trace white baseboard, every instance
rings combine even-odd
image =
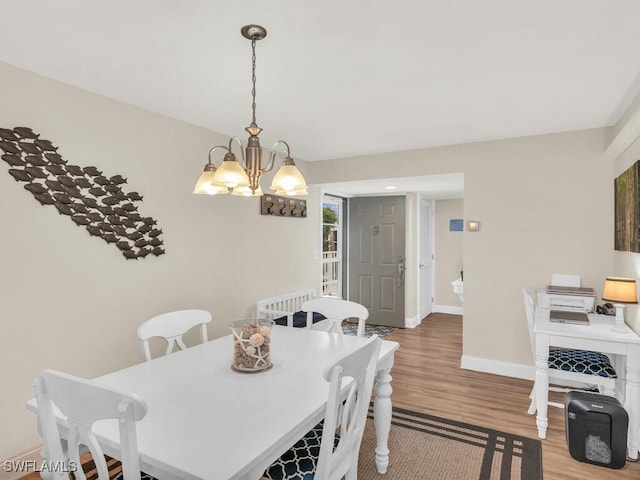
[[[531,365],[525,365],[508,362],[499,361],[483,358],[464,355],[461,358],[461,368],[464,369],[487,373],[523,379],[534,381],[535,377],[535,368]]]
[[[535,367],[532,365],[525,365],[499,361],[476,357],[463,355],[461,359],[461,368],[464,369],[516,378],[535,381]],[[570,388],[584,389],[586,384],[569,380],[563,380],[555,379],[553,384]]]
[[[41,452],[44,447],[44,444],[39,444],[30,449],[16,455],[3,461],[0,466],[0,480],[17,480],[35,471],[37,465],[38,469],[43,460],[41,456]]]
[[[417,317],[414,317],[410,318],[405,318],[405,328],[415,328],[419,325],[421,324],[421,318]]]
[[[436,305],[434,304],[433,308],[433,312],[436,313],[454,314],[459,315],[463,315],[463,307],[452,306],[440,305]]]

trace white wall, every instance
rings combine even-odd
[[[623,116],[616,127],[616,132],[628,139],[636,138],[614,161],[614,168],[612,177],[609,183],[610,196],[614,197],[614,179],[640,159],[640,113],[640,96],[638,96],[628,110]],[[640,284],[640,254],[631,252],[614,251],[614,267],[610,275],[633,278]],[[636,332],[640,332],[640,308],[636,305],[627,305],[624,312],[625,320]],[[613,217],[608,226],[613,232],[614,226]],[[611,245],[613,249],[614,241],[612,235]]]
[[[600,289],[613,264],[612,228],[601,228],[612,223],[613,196],[611,191],[612,165],[604,160],[603,153],[608,135],[606,128],[583,131],[520,138],[316,162],[309,164],[312,182],[319,183],[387,178],[391,170],[402,176],[463,172],[465,180],[464,218],[481,220],[480,232],[463,232],[463,257],[465,286],[464,317],[464,356],[531,366],[532,361],[522,299],[522,287],[541,287],[547,284],[553,272],[581,274],[584,285]]]
[[[460,272],[463,268],[463,238],[466,231],[449,231],[449,219],[462,219],[466,221],[464,217],[464,202],[461,198],[451,200],[435,200],[434,226],[435,230],[435,303],[440,306],[460,308],[464,305],[453,291],[451,282],[460,276]]]
[[[167,255],[127,261],[114,246],[90,235],[52,207],[43,207],[7,173],[9,165],[0,161],[0,218],[3,228],[0,238],[0,319],[2,327],[2,346],[0,350],[0,376],[3,387],[0,399],[0,459],[8,458],[39,443],[34,414],[27,412],[24,403],[33,396],[32,381],[43,368],[53,368],[92,378],[139,361],[135,331],[143,320],[161,312],[185,308],[203,308],[215,313],[211,336],[226,333],[228,321],[252,315],[256,299],[303,288],[317,288],[318,261],[309,245],[316,245],[318,209],[309,208],[307,219],[260,216],[257,198],[195,196],[191,193],[212,146],[228,141],[220,135],[101,97],[0,63],[0,127],[29,126],[59,147],[59,153],[72,164],[99,167],[109,176],[119,174],[128,178],[127,191],[136,191],[145,196],[138,208],[143,215],[156,218],[163,234]],[[315,189],[308,198],[311,205],[319,201]]]

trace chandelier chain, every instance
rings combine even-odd
[[[252,40],[252,92],[251,90],[252,96],[252,125],[256,125],[256,81],[256,55],[255,51],[256,41],[255,36]]]

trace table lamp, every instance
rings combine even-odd
[[[602,297],[602,301],[609,301],[614,303],[616,310],[615,323],[613,331],[622,333],[627,332],[623,314],[624,304],[638,304],[637,298],[636,283],[635,279],[615,277],[606,277]]]

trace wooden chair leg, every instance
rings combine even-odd
[[[537,410],[536,397],[535,388],[535,384],[529,396],[531,402],[527,413],[530,415],[534,415]],[[548,405],[554,407],[563,409],[565,405],[561,403],[548,401]],[[569,391],[569,389],[550,388],[551,391],[558,391],[562,392]]]
[[[535,387],[535,383],[534,386],[529,396],[531,400],[531,402],[528,410],[528,414],[531,415],[535,414],[537,410],[536,400]]]
[[[615,397],[615,387],[613,388],[608,388],[604,386],[600,386],[598,387],[599,393],[609,396],[611,396]]]
[[[554,392],[567,393],[571,391],[576,389],[575,388],[573,389],[565,387],[554,387],[550,386],[548,390]]]

